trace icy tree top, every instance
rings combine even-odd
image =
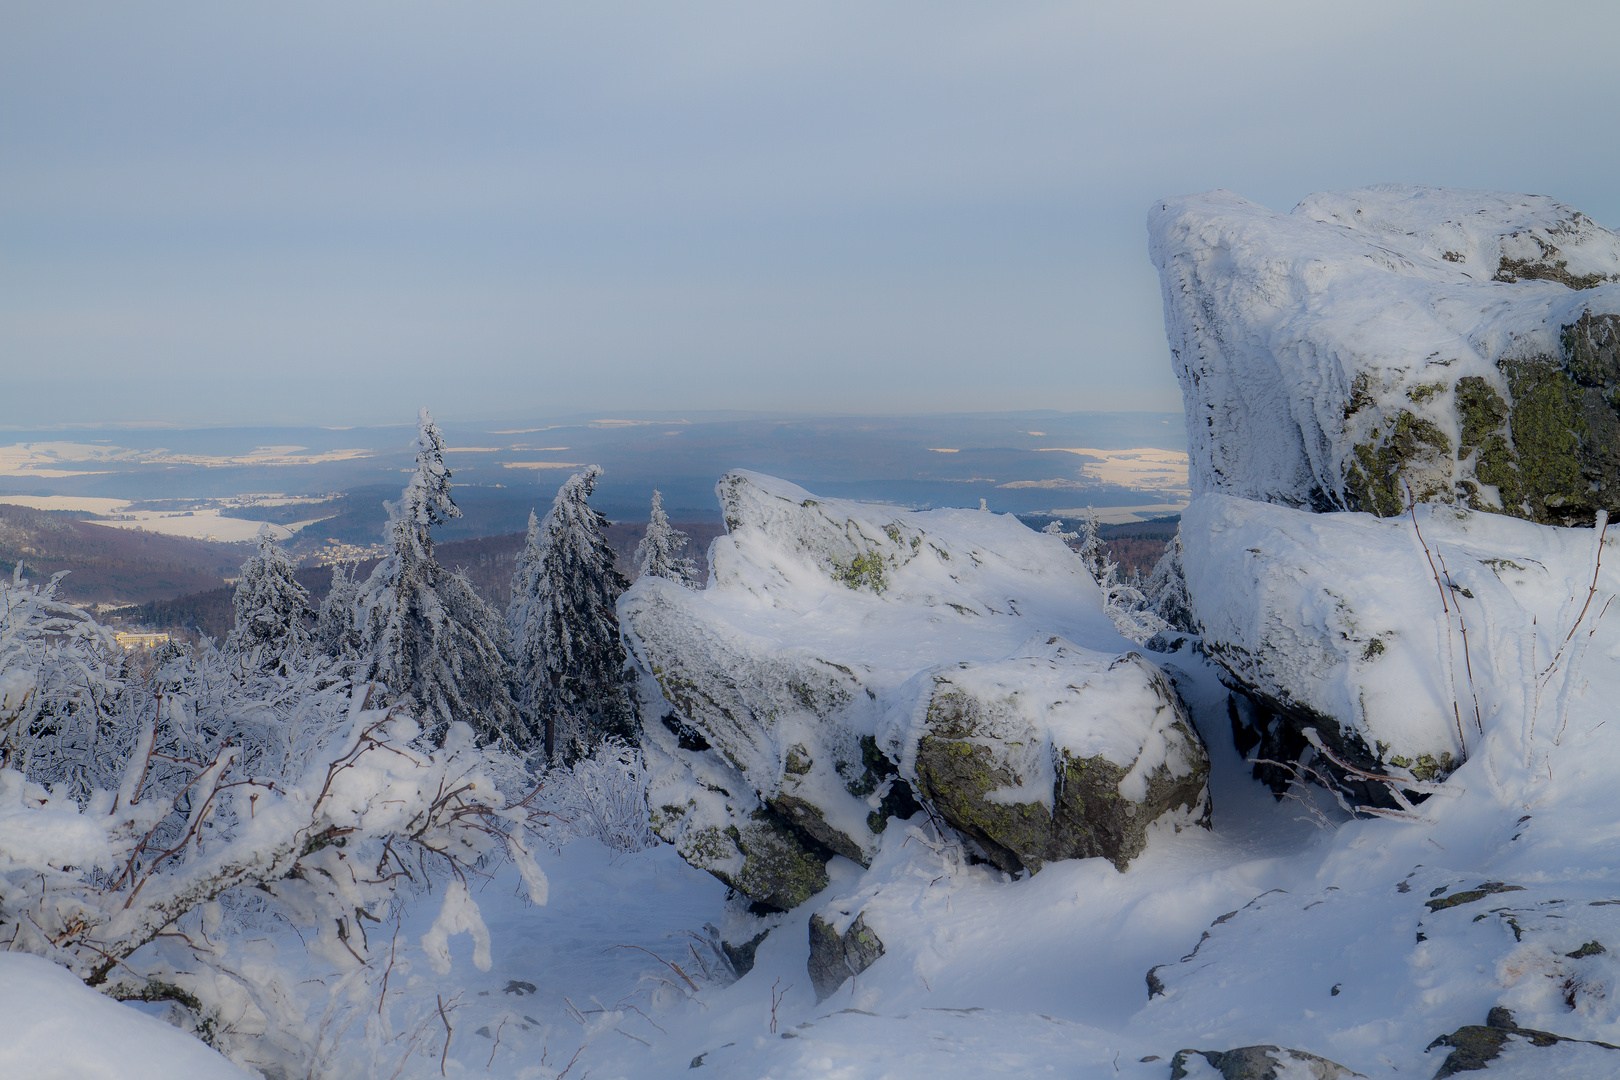
[[[417,437],[413,445],[416,451],[416,469],[397,503],[389,504],[390,520],[388,540],[397,545],[403,540],[414,538],[415,543],[423,545],[425,554],[431,552],[430,527],[461,516],[461,512],[451,497],[451,473],[443,461],[444,441],[429,411],[425,406],[419,412]]]

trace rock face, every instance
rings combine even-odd
[[[1509,1009],[1498,1006],[1489,1010],[1486,1025],[1466,1025],[1449,1034],[1438,1037],[1429,1046],[1430,1051],[1440,1047],[1452,1048],[1434,1076],[1439,1080],[1465,1072],[1491,1069],[1495,1063],[1506,1062],[1504,1051],[1518,1051],[1514,1068],[1501,1070],[1524,1075],[1551,1075],[1555,1069],[1561,1075],[1577,1075],[1570,1069],[1573,1064],[1586,1075],[1612,1075],[1620,1066],[1620,1047],[1601,1041],[1571,1039],[1548,1032],[1520,1027]],[[1566,1051],[1559,1062],[1540,1062],[1526,1050],[1560,1047]]]
[[[1202,627],[1204,649],[1266,713],[1254,727],[1274,744],[1239,748],[1255,756],[1292,760],[1307,745],[1301,732],[1311,728],[1336,754],[1359,768],[1428,780],[1442,779],[1474,748],[1491,708],[1524,699],[1517,671],[1504,675],[1482,649],[1487,634],[1522,633],[1527,642],[1569,596],[1586,594],[1599,548],[1594,530],[1558,528],[1447,507],[1419,506],[1415,514],[1387,521],[1356,513],[1319,514],[1211,493],[1197,498],[1182,517],[1187,543],[1183,561],[1194,615]],[[1619,537],[1612,528],[1604,541],[1606,560]],[[1359,797],[1376,800],[1377,791],[1363,787]]]
[[[1167,332],[1185,401],[1193,489],[1315,510],[1352,509],[1393,517],[1414,497],[1564,525],[1589,523],[1597,510],[1620,511],[1620,238],[1574,210],[1544,197],[1387,185],[1356,191],[1312,195],[1284,215],[1221,191],[1163,201],[1150,214],[1151,252],[1161,276]]]
[[[1208,824],[1208,758],[1177,696],[1160,671],[1134,653],[1116,658],[1105,657],[1055,637],[1033,642],[1017,656],[992,663],[959,663],[925,673],[921,678],[931,686],[922,715],[905,740],[903,755],[919,791],[953,827],[976,840],[990,861],[1005,871],[1037,870],[1048,860],[1104,856],[1122,870],[1145,847],[1147,826],[1171,810],[1181,810],[1186,820]]]
[[[1104,614],[1101,593],[1076,556],[1058,538],[1036,533],[1009,516],[962,510],[911,512],[817,497],[787,482],[750,473],[731,473],[717,486],[729,533],[711,545],[709,588],[696,592],[657,578],[643,578],[624,594],[618,612],[629,650],[641,672],[643,750],[653,774],[648,792],[655,829],[692,864],[708,870],[765,909],[789,909],[826,887],[825,862],[838,855],[868,865],[891,817],[914,813],[913,784],[941,793],[939,775],[923,780],[915,753],[934,683],[919,673],[1026,656],[1020,646],[1031,639],[1063,638],[1067,665],[1096,685],[1082,693],[1113,703],[1093,716],[1098,749],[1077,751],[1076,762],[1105,753],[1115,789],[1143,787],[1137,815],[1143,828],[1167,794],[1152,768],[1180,769],[1153,739],[1177,746],[1193,772],[1172,777],[1198,795],[1178,794],[1202,807],[1202,750],[1176,732],[1180,714],[1159,695],[1152,665],[1130,662],[1108,676],[1108,667],[1130,646]],[[1075,819],[1064,809],[1042,839],[1004,848],[1016,862],[1106,853],[1121,866],[1140,849],[1137,824],[1087,823],[1087,840],[1067,836]],[[1049,763],[1045,791],[1030,798],[1055,806]],[[1086,782],[1107,787],[1100,761]]]
[[[809,924],[809,957],[807,966],[818,1004],[830,996],[850,978],[863,972],[884,953],[883,943],[865,923],[863,916],[857,916],[840,935],[834,924],[825,920],[819,915],[812,915]]]
[[[1225,1051],[1180,1050],[1171,1061],[1171,1080],[1198,1080],[1199,1076],[1229,1080],[1334,1080],[1363,1075],[1322,1057],[1301,1051],[1282,1048],[1271,1045],[1257,1045]]]

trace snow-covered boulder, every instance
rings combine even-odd
[[[825,886],[824,863],[835,854],[868,864],[890,815],[907,816],[915,773],[895,774],[911,732],[918,673],[950,664],[1003,660],[1034,636],[1059,637],[1102,654],[1104,665],[1133,646],[1112,627],[1096,583],[1061,539],[1032,531],[1010,516],[951,509],[917,512],[818,497],[788,482],[736,471],[720,480],[718,491],[729,533],[711,545],[709,587],[698,592],[659,578],[643,578],[624,594],[618,611],[629,650],[642,671],[642,726],[655,828],[689,859],[768,908],[792,907]],[[1116,717],[1119,724],[1141,726],[1135,715]]]
[[[1185,545],[1184,565],[1193,614],[1202,629],[1204,650],[1224,667],[1233,683],[1278,715],[1261,756],[1291,756],[1305,745],[1298,734],[1311,727],[1331,750],[1356,767],[1397,774],[1407,768],[1419,781],[1445,775],[1473,749],[1488,722],[1507,704],[1523,701],[1532,668],[1536,687],[1576,661],[1586,638],[1566,629],[1579,616],[1592,621],[1600,612],[1581,608],[1594,586],[1600,534],[1596,530],[1554,527],[1446,507],[1420,506],[1407,517],[1383,520],[1361,513],[1320,514],[1208,493],[1194,500],[1181,518],[1184,534],[1200,538]],[[1556,706],[1549,698],[1541,723],[1560,724]]]
[[[1122,870],[1145,847],[1148,826],[1168,812],[1179,811],[1181,820],[1208,823],[1208,757],[1176,694],[1161,671],[1134,652],[1119,657],[1083,649],[1055,636],[1030,642],[1013,657],[998,661],[947,665],[918,675],[923,700],[900,739],[902,768],[946,821],[979,843],[990,861],[1006,871],[1038,870],[1045,861],[1104,856]]]
[[[1152,258],[1160,271],[1167,333],[1184,395],[1193,489],[1318,510],[1348,508],[1391,517],[1410,500],[1448,502],[1558,524],[1590,523],[1597,509],[1620,510],[1620,236],[1547,197],[1388,185],[1310,196],[1285,215],[1220,191],[1162,201],[1149,214]]]

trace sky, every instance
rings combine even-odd
[[[1221,187],[1282,211],[1310,192],[1390,181],[1546,193],[1620,228],[1620,117],[1612,72],[1620,4],[1459,3],[680,3],[65,3],[0,1],[0,426],[69,423],[362,424],[409,420],[423,403],[456,420],[702,408],[871,413],[1018,410],[1179,410],[1143,221],[1155,198]]]

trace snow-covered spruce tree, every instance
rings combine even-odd
[[[450,473],[443,461],[443,440],[427,409],[420,411],[415,471],[396,503],[390,504],[386,537],[393,551],[378,564],[360,591],[356,606],[361,651],[358,679],[380,681],[396,694],[414,698],[433,738],[439,740],[450,723],[467,722],[484,740],[496,740],[519,750],[534,746],[537,736],[511,696],[511,672],[504,627],[497,613],[478,596],[464,574],[449,572],[434,559],[431,527],[461,515],[450,495]]]
[[[661,492],[655,489],[652,495],[651,510],[646,533],[637,546],[634,558],[640,575],[661,577],[688,586],[695,585],[697,578],[697,570],[694,560],[681,554],[690,541],[687,535],[671,526],[663,508]]]
[[[319,607],[314,634],[315,642],[323,653],[336,660],[354,659],[358,654],[360,643],[357,609],[360,583],[357,579],[357,567],[347,568],[340,562],[334,562],[331,567],[332,573],[330,589]]]
[[[602,471],[595,464],[566,480],[542,522],[531,513],[527,542],[517,559],[507,620],[514,646],[519,696],[529,714],[544,723],[546,752],[550,760],[572,761],[608,735],[633,740],[635,733],[630,679],[616,614],[617,600],[628,584],[614,567],[614,555],[601,531],[608,520],[586,504]]]
[[[313,641],[308,622],[315,613],[307,590],[297,580],[295,563],[276,543],[268,523],[258,530],[258,551],[241,566],[241,577],[234,592],[235,624],[224,643],[223,652],[250,667],[263,671],[286,670],[290,661],[312,652]]]
[[[1197,629],[1192,613],[1182,564],[1183,552],[1180,528],[1147,579],[1143,590],[1146,594],[1148,609],[1164,620],[1171,628],[1190,633],[1196,633]]]

